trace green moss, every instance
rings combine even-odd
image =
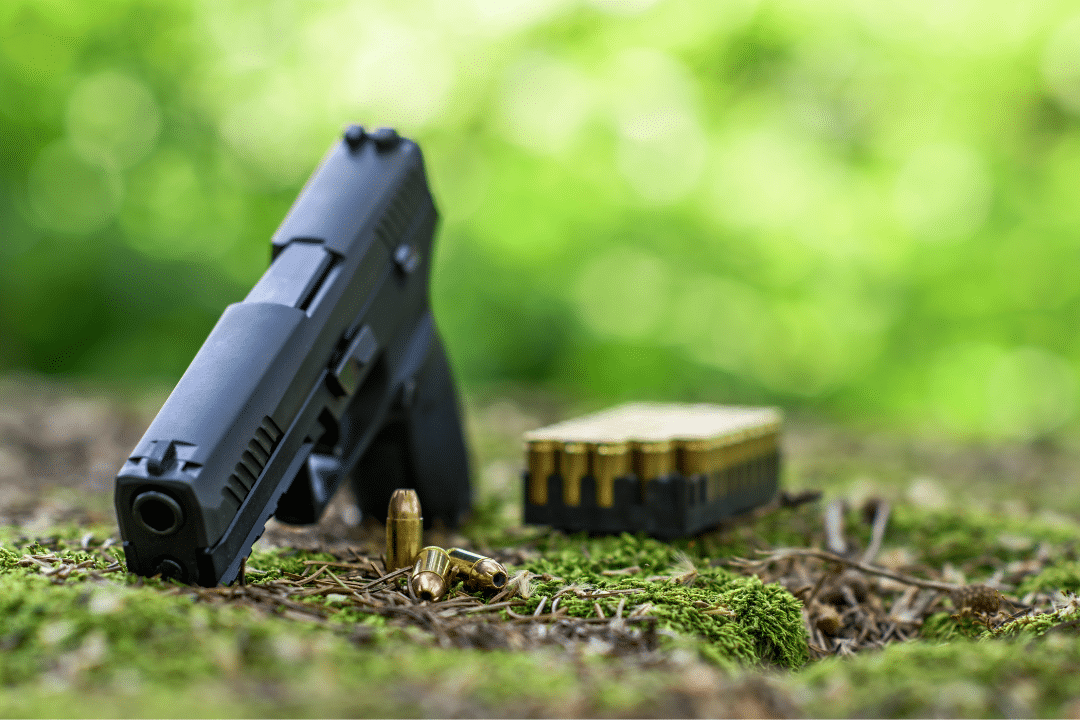
[[[62,548],[71,549],[81,547],[84,537],[90,544],[99,545],[110,537],[116,537],[116,525],[99,523],[79,524],[65,522],[50,526],[47,535],[32,535],[19,525],[0,525],[0,546],[18,550],[24,550],[35,544],[40,547],[52,549]]]
[[[195,604],[192,596],[169,583],[118,573],[101,574],[111,563],[97,553],[62,548],[63,542],[50,542],[52,549],[36,542],[19,549],[0,547],[0,617],[4,618],[0,639],[5,661],[0,664],[0,684],[13,685],[60,673],[100,681],[122,669],[154,683],[184,683],[213,677],[220,664],[222,647],[231,647],[241,654],[250,651],[254,662],[263,654],[258,647],[285,625],[281,623],[258,623],[250,611],[237,607],[209,607]],[[86,562],[86,566],[62,578],[43,574],[48,568],[22,559],[28,554],[53,554],[68,566]],[[193,642],[193,638],[212,638],[211,643]]]
[[[936,642],[942,642],[972,640],[984,637],[988,632],[986,624],[970,615],[960,615],[950,612],[940,612],[932,615],[924,621],[920,634],[923,639]]]
[[[596,579],[605,571],[612,571],[635,567],[643,574],[656,574],[668,570],[680,560],[680,549],[675,545],[661,542],[645,535],[633,535],[626,533],[616,536],[589,537],[586,533],[567,536],[553,531],[537,543],[537,549],[542,553],[542,557],[526,565],[525,569],[538,574],[545,573],[562,578],[568,582]]]
[[[202,604],[178,585],[103,571],[111,560],[80,547],[84,530],[64,528],[36,541],[8,528],[0,547],[0,715],[96,716],[141,715],[377,715],[522,714],[648,714],[652,697],[677,683],[670,670],[622,671],[618,660],[584,654],[478,652],[429,647],[430,637],[388,625],[386,619],[350,607],[334,614],[329,624],[320,627],[223,604]],[[559,604],[572,616],[613,615],[624,598],[624,616],[639,608],[657,619],[662,645],[687,649],[736,675],[771,666],[804,669],[775,679],[807,715],[1060,715],[1072,712],[1080,654],[1075,629],[1080,617],[1073,610],[1016,620],[991,635],[979,621],[938,612],[922,626],[923,640],[809,665],[799,602],[780,587],[733,574],[720,565],[733,555],[753,556],[754,548],[821,544],[820,507],[809,506],[772,514],[756,524],[666,544],[644,536],[531,535],[540,555],[521,567],[537,574],[529,601],[515,612],[530,612],[562,591]],[[1069,550],[1074,537],[1060,528],[964,511],[928,513],[899,506],[890,521],[886,544],[905,547],[932,563],[955,562],[973,577],[984,564],[1031,558],[1041,543],[1053,562],[1020,588],[1069,590],[1080,571]],[[288,549],[257,549],[249,560],[249,583],[303,572],[308,561],[333,560],[329,555]],[[54,553],[68,564],[92,561],[65,580],[44,576],[40,567],[19,564],[32,553]],[[358,646],[347,639],[358,622],[376,628],[373,638]],[[853,513],[848,519],[849,534],[865,544],[870,528]],[[311,603],[334,603],[333,598],[312,597]],[[122,559],[118,546],[107,553]]]
[[[877,653],[863,653],[851,658],[827,660],[808,666],[805,671],[788,679],[787,686],[806,702],[803,708],[808,717],[925,717],[929,716],[974,717],[1014,716],[1060,717],[1071,712],[1070,703],[1080,695],[1080,642],[1074,633],[1024,641],[992,639],[979,642],[954,642],[946,644],[915,642],[894,644]]]
[[[261,571],[261,574],[254,574],[248,579],[252,582],[261,582],[282,577],[284,573],[301,574],[307,566],[306,562],[315,561],[336,562],[337,558],[327,553],[314,552],[280,547],[278,548],[255,548],[248,559],[247,567]]]
[[[1061,546],[1075,544],[1077,528],[1071,526],[1053,525],[1034,519],[1023,519],[1005,515],[991,515],[981,511],[969,509],[931,511],[907,505],[900,505],[894,509],[889,521],[888,544],[905,546],[914,551],[927,565],[939,566],[947,562],[959,565],[966,564],[974,570],[983,569],[990,572],[996,564],[1022,559],[1032,554],[1039,543]]]
[[[17,567],[18,562],[22,556],[22,554],[1,545],[0,546],[0,571],[8,571]]]
[[[342,642],[287,634],[271,648],[271,654],[288,653],[288,672],[273,678],[242,666],[239,670],[218,669],[216,674],[185,685],[160,684],[135,672],[122,673],[108,681],[66,687],[56,683],[26,687],[18,693],[0,693],[0,716],[101,716],[176,717],[264,716],[285,717],[373,716],[384,717],[510,715],[568,715],[576,708],[578,713],[620,715],[644,702],[672,679],[666,676],[632,677],[595,657],[568,663],[547,652],[525,653],[464,651],[400,646],[393,650],[358,649]]]
[[[675,547],[644,536],[624,534],[617,537],[551,536],[545,544],[545,555],[524,568],[552,579],[539,582],[525,610],[536,609],[543,597],[551,600],[570,583],[576,585],[576,592],[563,592],[559,604],[571,615],[582,617],[594,616],[597,604],[606,617],[613,615],[622,601],[625,613],[648,604],[647,614],[659,618],[662,627],[705,642],[700,647],[702,655],[716,664],[730,668],[740,664],[772,664],[790,668],[801,666],[809,658],[799,601],[778,585],[764,585],[756,577],[739,577],[719,567],[694,568]],[[588,596],[614,591],[621,594],[598,598]],[[614,576],[604,572],[633,570],[626,575]]]
[[[7,684],[24,682],[62,666],[65,662],[84,661],[92,672],[107,655],[110,664],[133,668],[143,675],[160,680],[189,680],[212,674],[212,655],[190,641],[201,632],[236,631],[246,613],[234,607],[210,614],[184,596],[168,595],[148,586],[140,588],[103,580],[89,583],[58,584],[38,574],[13,572],[0,575],[0,614],[5,620],[1,643],[5,648],[5,661],[0,667],[0,682]]]
[[[1051,612],[1022,616],[1004,625],[998,630],[997,634],[1005,637],[1014,636],[1039,637],[1056,628],[1075,628],[1080,622],[1080,604],[1074,596],[1068,604]]]
[[[1057,591],[1075,593],[1080,592],[1080,562],[1072,561],[1049,566],[1037,574],[1024,579],[1017,588],[1016,594],[1022,596],[1032,592],[1048,592]]]
[[[765,547],[805,546],[813,543],[814,539],[821,536],[820,506],[812,503],[775,511],[749,522],[708,532],[689,538],[679,538],[663,543],[655,542],[663,548],[656,551],[661,555],[673,556],[681,553],[695,559],[718,559],[753,556],[755,549]],[[484,547],[509,547],[528,546],[538,548],[547,556],[553,553],[573,555],[576,550],[573,543],[589,536],[580,534],[569,536],[539,528],[505,528],[501,531],[490,522],[475,532],[478,544]],[[636,536],[611,536],[611,544],[607,546],[611,551],[623,555],[635,551],[619,549],[626,537]],[[465,527],[466,534],[473,538],[472,525]]]
[[[180,586],[100,572],[106,562],[100,559],[83,574],[62,580],[42,574],[42,567],[18,564],[25,553],[47,551],[44,545],[18,548],[0,547],[0,652],[0,716],[190,716],[259,715],[284,716],[371,715],[384,716],[495,713],[512,706],[537,715],[547,708],[589,706],[617,714],[642,700],[648,688],[660,688],[664,679],[636,680],[633,692],[602,658],[586,658],[575,667],[549,653],[493,653],[424,647],[419,643],[401,642],[401,630],[377,631],[374,641],[358,646],[327,627],[270,616],[238,606],[199,603]],[[276,572],[300,570],[316,554],[267,552],[261,559]],[[354,620],[384,629],[384,618],[357,613],[340,619],[348,626]],[[82,550],[57,550],[57,555],[69,560],[90,559]]]

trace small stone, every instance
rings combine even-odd
[[[842,620],[840,614],[830,605],[818,605],[815,609],[817,613],[817,617],[815,621],[816,627],[823,633],[829,636],[834,636],[839,632],[842,627]]]
[[[969,609],[974,613],[986,615],[996,614],[1000,609],[1002,597],[997,590],[981,584],[966,586],[952,592],[949,597],[957,610]]]

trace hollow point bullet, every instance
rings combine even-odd
[[[451,548],[447,552],[455,573],[461,577],[466,588],[471,591],[488,591],[501,589],[506,585],[508,577],[505,567],[496,560],[459,548]]]
[[[422,544],[422,523],[421,508],[417,492],[412,489],[398,489],[393,492],[389,502],[386,524],[386,545],[385,564],[388,572],[398,569],[412,566],[420,552]]]
[[[422,549],[417,558],[410,577],[410,586],[413,592],[419,600],[433,601],[437,600],[445,594],[449,588],[453,567],[449,556],[446,550],[435,546],[429,546]]]

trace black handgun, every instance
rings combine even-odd
[[[273,237],[271,266],[245,298],[225,311],[117,477],[114,499],[129,571],[142,575],[160,575],[206,586],[232,582],[271,515],[289,524],[314,524],[345,477],[350,477],[362,513],[384,520],[389,497],[396,487],[416,488],[427,523],[436,518],[453,527],[470,507],[468,462],[454,382],[430,311],[428,283],[436,211],[428,188],[419,147],[387,127],[370,133],[351,125],[311,177]]]

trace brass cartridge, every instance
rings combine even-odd
[[[708,477],[706,494],[708,498],[714,500],[738,491],[739,476],[737,472],[732,471],[741,463],[741,442],[737,435],[733,437],[725,437],[719,441],[713,453],[714,461],[714,466]]]
[[[753,440],[744,433],[741,433],[729,439],[725,454],[725,458],[727,466],[733,466],[741,464],[751,457]]]
[[[734,475],[733,491],[740,492],[750,487],[750,473],[747,464],[756,456],[758,441],[753,438],[743,438],[733,449],[732,467],[736,468]]]
[[[581,480],[588,473],[589,447],[587,443],[575,442],[568,442],[563,445],[559,454],[559,473],[562,477],[563,487],[563,503],[568,506],[579,506],[581,502]]]
[[[434,601],[442,597],[449,590],[452,567],[450,558],[446,550],[435,546],[429,546],[421,549],[414,566],[410,578],[410,587],[419,600]]]
[[[596,504],[600,507],[614,507],[614,482],[616,478],[628,475],[631,471],[632,458],[629,442],[603,442],[595,444],[592,456],[592,467],[596,482]]]
[[[739,440],[736,438],[724,438],[722,442],[718,444],[714,454],[715,464],[715,469],[721,471],[725,470],[737,464],[741,453]]]
[[[546,505],[548,501],[548,477],[556,472],[558,442],[540,440],[527,442],[527,463],[529,476],[528,487],[528,501],[535,505]]]
[[[679,472],[686,477],[703,474],[706,478],[705,493],[707,501],[712,501],[721,497],[726,490],[723,477],[718,467],[720,458],[724,448],[723,441],[719,438],[683,440],[678,443],[677,461]]]
[[[498,590],[503,588],[506,584],[508,579],[507,571],[503,565],[494,559],[460,548],[450,548],[447,552],[454,572],[464,583],[467,590],[474,591],[478,590],[485,591]]]
[[[718,451],[722,444],[715,438],[684,440],[679,442],[679,451],[677,455],[678,471],[685,476],[701,474],[707,474],[716,467]]]
[[[389,500],[386,524],[386,543],[385,564],[388,572],[413,565],[422,545],[422,520],[420,503],[416,491],[412,489],[396,489]]]
[[[774,434],[760,436],[753,439],[750,444],[751,446],[747,454],[747,458],[758,457],[763,457],[777,452],[778,448],[778,437]]]
[[[665,440],[663,441],[645,441],[634,443],[633,466],[636,475],[644,482],[667,476],[674,472],[676,467],[675,446],[673,442]]]

